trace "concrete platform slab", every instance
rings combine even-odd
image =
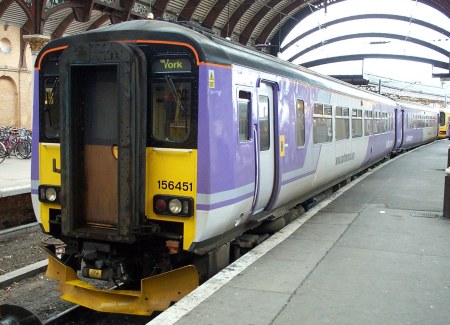
[[[215,324],[228,325],[244,324],[261,325],[266,325],[271,324],[274,317],[278,312],[286,303],[290,296],[289,294],[267,291],[237,288],[236,287],[224,286],[218,293],[213,295],[197,308],[188,314],[176,324],[182,325],[186,324],[207,325]]]
[[[341,247],[335,247],[302,285],[292,297],[273,323],[277,325],[286,324],[447,324],[449,319],[448,300],[450,296],[450,276],[448,270],[450,266],[450,260],[446,257],[408,254]]]
[[[31,159],[20,160],[14,157],[11,157],[4,160],[0,165],[0,198],[19,194],[28,193],[30,192],[31,186],[30,180],[31,174]]]

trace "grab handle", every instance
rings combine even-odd
[[[253,127],[254,148],[255,158],[255,182],[254,195],[252,205],[252,212],[253,212],[256,206],[257,201],[259,194],[259,167],[260,163],[259,150],[259,141],[257,125],[255,124]]]

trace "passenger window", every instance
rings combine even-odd
[[[239,91],[238,107],[239,125],[239,141],[246,141],[250,140],[250,129],[249,127],[250,123],[251,101],[251,93],[244,91]]]
[[[364,135],[367,136],[373,134],[373,128],[372,111],[370,110],[366,110],[364,113]]]
[[[381,127],[381,131],[382,133],[386,133],[388,131],[387,120],[387,114],[386,112],[382,112]]]
[[[302,100],[297,99],[296,104],[296,141],[297,147],[301,147],[304,146],[305,142],[305,116],[304,105],[304,101]]]
[[[352,109],[352,136],[353,138],[357,138],[362,137],[363,130],[362,129],[362,110],[360,109]]]
[[[374,126],[373,124],[374,130],[374,134],[378,134],[381,133],[381,127],[380,116],[380,112],[376,111],[375,113],[374,111]]]
[[[349,127],[350,123],[349,118],[349,112],[348,108],[345,108],[337,106],[336,109],[336,119],[335,124],[336,140],[340,140],[349,139],[350,135]]]
[[[329,105],[318,104],[314,104],[313,130],[313,142],[316,144],[320,143],[331,142],[333,137],[332,116],[332,107]]]
[[[269,112],[269,97],[261,95],[259,97],[259,110],[258,108],[259,116],[259,122],[260,144],[260,151],[266,151],[270,149],[270,130],[269,117],[270,119]]]

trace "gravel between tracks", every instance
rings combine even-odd
[[[45,320],[67,309],[73,304],[63,301],[58,298],[60,294],[56,289],[57,282],[46,277],[43,272],[36,276],[25,279],[0,289],[0,304],[10,304],[19,305],[29,310],[37,315],[41,320]],[[42,239],[49,236],[44,234],[39,230],[21,235],[0,243],[0,275],[10,272],[34,263],[46,259],[46,255],[38,246]]]
[[[10,272],[34,263],[46,259],[46,255],[38,246],[42,239],[49,236],[43,234],[41,231],[37,230],[36,231],[14,237],[4,242],[0,242],[0,275]]]

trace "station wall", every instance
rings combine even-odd
[[[27,45],[25,57],[22,66],[20,61],[21,39],[20,27],[11,25],[0,21],[0,126],[9,125],[31,129],[32,99],[32,59],[30,47]]]

